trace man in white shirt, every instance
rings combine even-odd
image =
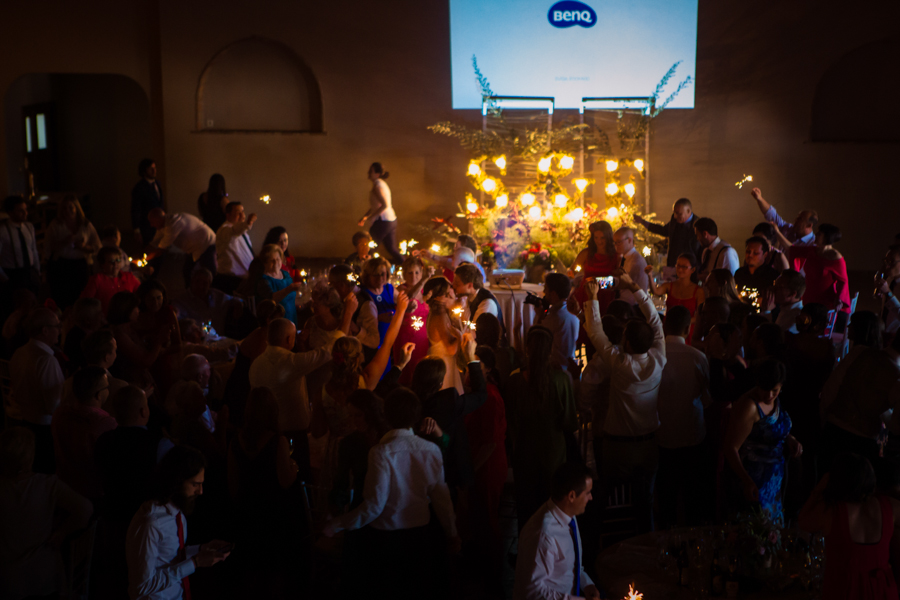
[[[802,297],[806,289],[805,277],[798,271],[791,269],[787,269],[774,281],[774,300],[779,308],[775,323],[779,325],[784,332],[797,334],[796,320],[803,308]]]
[[[455,268],[452,286],[458,298],[465,299],[465,306],[462,319],[474,324],[479,316],[486,313],[494,315],[503,325],[503,320],[499,303],[494,295],[484,287],[484,280],[481,273],[474,264],[466,263]]]
[[[620,257],[620,269],[629,275],[632,280],[646,293],[649,285],[649,278],[645,271],[647,264],[645,259],[637,250],[634,245],[634,230],[628,227],[622,227],[614,233],[613,238],[616,251]],[[630,291],[623,289],[619,291],[619,298],[634,305],[638,302]]]
[[[151,242],[147,254],[149,260],[158,256],[165,250],[174,246],[186,254],[184,264],[184,272],[185,286],[190,285],[190,276],[195,266],[199,264],[213,273],[217,273],[216,246],[216,235],[202,220],[188,213],[176,213],[168,214],[161,208],[154,208],[148,215],[149,222],[158,231]]]
[[[301,479],[307,480],[310,468],[308,434],[310,419],[310,411],[306,380],[307,375],[331,360],[331,348],[333,341],[324,347],[304,353],[293,352],[296,340],[296,326],[290,319],[275,319],[268,326],[266,351],[253,361],[249,371],[249,380],[252,388],[263,386],[271,388],[279,405],[279,429],[293,444],[293,457],[300,468]]]
[[[707,500],[714,497],[714,490],[707,483],[715,479],[703,443],[706,436],[704,409],[713,402],[709,392],[709,363],[704,353],[685,343],[691,328],[691,314],[685,306],[675,306],[668,309],[664,326],[666,351],[666,364],[663,370],[659,391],[658,409],[660,424],[657,434],[659,449],[658,493],[660,500],[660,526],[666,528],[676,526],[679,497],[683,498],[687,525],[698,525],[711,510]]]
[[[44,307],[38,307],[26,319],[26,329],[30,337],[29,342],[14,353],[9,365],[12,382],[12,396],[7,405],[7,417],[32,430],[36,439],[35,472],[46,473],[55,473],[56,469],[51,425],[53,413],[61,402],[65,379],[53,348],[58,344],[60,332],[60,321],[54,312]]]
[[[569,370],[569,363],[575,359],[576,342],[580,328],[579,318],[569,312],[567,302],[571,288],[571,282],[565,274],[559,273],[548,273],[545,278],[544,297],[549,307],[538,323],[548,329],[553,335],[553,343],[551,353],[551,361],[565,371]]]
[[[553,477],[550,499],[527,522],[519,535],[518,548],[513,596],[514,600],[568,600],[572,598],[600,598],[600,593],[584,569],[582,562],[583,554],[579,528],[575,517],[584,513],[588,503],[592,498],[593,479],[590,472],[584,465],[576,463],[565,463],[558,468]]]
[[[0,319],[5,320],[13,310],[13,295],[16,290],[26,288],[37,294],[40,283],[40,256],[38,252],[34,227],[28,220],[27,202],[20,196],[8,196],[4,202],[3,209],[9,217],[0,224]]]
[[[728,269],[733,275],[741,265],[736,250],[718,237],[717,225],[711,218],[701,218],[695,223],[694,228],[697,238],[703,248],[698,273],[699,280],[703,282],[712,270],[720,268]]]
[[[199,451],[183,446],[174,446],[160,461],[155,475],[153,498],[143,503],[131,521],[126,538],[126,559],[128,567],[128,590],[131,600],[183,600],[191,597],[189,577],[198,567],[209,567],[229,557],[232,545],[218,539],[203,545],[186,546],[187,534],[187,516],[193,512],[197,496],[202,495],[205,476],[205,459]]]
[[[435,262],[439,266],[443,269],[453,271],[462,263],[471,263],[478,269],[481,274],[483,279],[487,279],[485,273],[482,267],[477,262],[477,243],[471,236],[463,234],[459,236],[455,243],[453,253],[448,256],[439,255],[428,250],[414,251],[414,256],[424,256]]]
[[[384,402],[385,418],[392,429],[370,450],[362,503],[355,509],[329,522],[322,533],[330,537],[343,530],[355,530],[370,525],[372,555],[365,560],[371,560],[371,589],[399,598],[418,597],[427,590],[431,573],[440,557],[435,554],[440,541],[429,526],[431,505],[453,550],[458,550],[459,546],[453,507],[448,487],[445,481],[441,450],[436,444],[415,435],[412,428],[419,422],[420,404],[416,394],[405,388],[399,388],[388,395]]]
[[[585,327],[591,341],[610,368],[610,396],[608,413],[604,425],[601,472],[604,476],[603,485],[604,489],[613,482],[626,481],[632,483],[634,503],[638,512],[639,530],[652,531],[652,503],[654,482],[658,464],[658,449],[655,434],[660,425],[657,408],[659,387],[666,362],[666,349],[664,335],[658,314],[648,295],[625,273],[620,276],[619,287],[633,292],[647,321],[632,319],[626,323],[621,348],[613,345],[604,331],[596,298],[599,285],[594,279],[586,283],[589,299],[585,306]]]
[[[258,217],[255,213],[245,216],[243,205],[239,202],[229,202],[225,208],[226,222],[217,230],[215,243],[218,267],[217,287],[230,294],[247,277],[250,264],[254,258],[253,248],[248,234]]]

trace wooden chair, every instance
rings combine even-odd
[[[70,536],[63,554],[66,573],[66,580],[65,587],[60,594],[61,598],[72,600],[87,600],[88,596],[92,556],[97,524],[94,520],[86,529]]]
[[[608,489],[608,494],[604,501],[603,515],[601,523],[601,548],[605,548],[620,541],[634,536],[637,532],[637,518],[633,501],[632,483],[627,482],[619,482]]]

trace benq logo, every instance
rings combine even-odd
[[[577,25],[586,28],[593,27],[597,21],[597,16],[594,10],[586,4],[573,0],[563,0],[553,5],[548,12],[548,19],[551,25],[558,28],[568,28]]]

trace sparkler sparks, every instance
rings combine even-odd
[[[265,195],[260,197],[260,201],[268,205],[270,203],[271,199],[269,195]]]
[[[648,246],[644,246],[642,250],[642,255],[645,257],[650,257],[652,252],[651,248]]]
[[[752,182],[753,180],[753,176],[744,174],[742,179],[739,181],[735,183],[735,186],[739,188],[737,189],[742,189],[743,184],[748,182]]]
[[[422,317],[416,316],[411,316],[411,324],[412,328],[416,331],[420,331],[424,325],[424,321]]]
[[[639,592],[633,588],[633,584],[629,584],[629,591],[627,596],[622,600],[642,600],[643,594]]]
[[[463,308],[461,307],[456,307],[451,311],[455,316],[459,317],[461,316],[463,312]]]

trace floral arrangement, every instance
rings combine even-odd
[[[518,259],[522,266],[530,267],[541,266],[550,269],[554,267],[559,258],[557,251],[549,246],[544,246],[540,243],[532,243],[528,248],[524,250],[519,254]]]
[[[739,515],[735,528],[732,532],[730,541],[743,557],[753,563],[760,565],[770,562],[781,551],[782,536],[781,527],[779,523],[771,518],[769,513],[756,506],[748,513]]]

